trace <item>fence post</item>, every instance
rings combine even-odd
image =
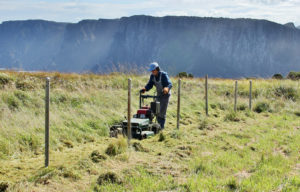
[[[250,84],[249,93],[249,109],[252,110],[252,80],[250,80]]]
[[[236,113],[237,109],[237,95],[238,83],[239,82],[235,81],[235,89],[234,102],[234,110]]]
[[[206,75],[205,80],[205,100],[206,100],[205,105],[206,109],[205,107],[206,111],[206,115],[208,116],[208,75]]]
[[[181,84],[181,79],[178,79],[178,92],[177,107],[177,129],[179,129],[180,119],[180,96],[181,92],[180,94]]]
[[[45,90],[46,94],[45,99],[45,167],[48,167],[49,163],[49,116],[50,116],[49,112],[50,96],[50,79],[48,76],[46,79],[46,86]]]
[[[128,82],[128,108],[127,123],[127,134],[128,142],[128,146],[130,146],[131,134],[131,80],[129,77]]]

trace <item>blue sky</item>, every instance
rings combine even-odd
[[[84,19],[115,18],[119,18],[124,16],[141,15],[163,16],[168,15],[200,16],[201,17],[218,17],[241,18],[245,18],[266,19],[283,24],[289,22],[294,22],[296,26],[300,25],[300,0],[84,0],[0,0],[0,22],[11,20],[41,19],[62,22],[77,22]]]

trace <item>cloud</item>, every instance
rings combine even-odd
[[[127,16],[143,14],[156,16],[175,15],[214,17],[245,18],[265,19],[281,23],[294,22],[300,26],[300,0],[126,0],[113,0],[109,1],[101,0],[52,0],[0,0],[0,21],[10,20],[41,19],[68,22],[77,22],[83,19],[116,18]]]

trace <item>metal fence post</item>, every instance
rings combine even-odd
[[[46,79],[46,86],[45,90],[46,94],[45,99],[45,167],[48,167],[49,163],[49,116],[50,116],[49,112],[50,96],[50,79],[48,76]]]
[[[208,117],[208,75],[206,75],[205,80],[205,101],[206,99],[205,104],[206,114]]]
[[[181,92],[180,94],[181,84],[181,79],[178,79],[178,92],[177,107],[177,129],[179,129],[180,119],[180,96]]]
[[[127,124],[127,134],[128,142],[128,146],[130,146],[131,134],[131,80],[129,77],[128,82],[128,109]]]
[[[236,113],[237,109],[237,95],[238,83],[239,82],[235,81],[235,89],[234,102],[234,110]]]

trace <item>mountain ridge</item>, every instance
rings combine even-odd
[[[285,74],[292,70],[300,70],[300,57],[298,53],[300,42],[300,30],[266,20],[248,19],[236,19],[205,17],[197,17],[177,16],[155,17],[143,15],[112,19],[84,20],[77,23],[55,22],[43,20],[7,21],[0,24],[0,68],[18,68],[26,70],[46,70],[66,72],[86,72],[105,73],[123,68],[130,70],[145,67],[152,61],[158,61],[163,69],[174,75],[182,71],[186,71],[198,76],[206,74],[216,77],[244,77],[251,76],[268,77],[276,73]]]

